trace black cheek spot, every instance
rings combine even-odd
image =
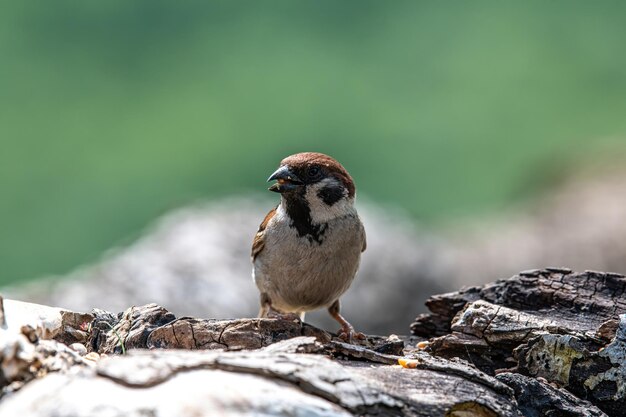
[[[332,206],[344,196],[344,191],[343,187],[331,186],[327,186],[318,191],[317,196],[322,199],[323,202],[329,206]]]

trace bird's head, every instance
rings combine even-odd
[[[342,214],[343,207],[352,206],[356,192],[354,183],[350,175],[340,163],[333,158],[324,154],[311,152],[305,152],[292,155],[282,160],[278,169],[269,177],[268,181],[277,181],[268,190],[280,193],[284,200],[291,201],[299,200],[307,203],[313,217],[321,217],[328,218]]]

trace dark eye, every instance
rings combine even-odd
[[[320,168],[317,166],[312,166],[308,168],[307,172],[307,176],[310,178],[315,178],[319,176],[321,172]]]

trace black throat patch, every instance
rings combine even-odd
[[[327,224],[314,225],[311,218],[309,205],[305,199],[299,196],[290,196],[285,198],[286,206],[286,211],[291,220],[291,227],[294,227],[300,237],[306,237],[311,243],[314,241],[321,245],[323,240],[323,236],[327,228]]]

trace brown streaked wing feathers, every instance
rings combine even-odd
[[[266,215],[264,219],[260,225],[258,230],[253,240],[251,256],[253,261],[255,260],[259,253],[263,250],[264,246],[264,232],[271,218],[276,214],[277,206]]]

